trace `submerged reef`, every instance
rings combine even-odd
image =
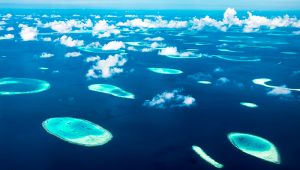
[[[254,37],[248,36],[225,36],[228,38],[252,38]]]
[[[99,92],[110,94],[114,96],[125,98],[127,98],[134,99],[134,95],[131,93],[127,92],[116,86],[111,85],[107,84],[93,84],[89,86],[88,85],[89,90]]]
[[[299,53],[296,52],[280,52],[283,54],[289,54],[294,55]]]
[[[102,50],[102,48],[89,48],[81,47],[77,47],[78,49],[83,51],[95,53],[122,53],[126,51],[124,50]]]
[[[199,156],[209,163],[217,168],[223,168],[223,165],[219,163],[214,160],[203,151],[200,147],[193,145],[192,148]]]
[[[241,40],[220,40],[218,41],[225,42],[244,42]]]
[[[199,58],[202,56],[200,55],[193,55],[187,56],[173,55],[166,55],[167,57],[172,58],[179,58],[183,59],[192,58]]]
[[[10,95],[23,94],[36,93],[44,91],[50,88],[50,84],[48,82],[41,80],[34,79],[20,78],[11,78],[10,77],[6,78],[0,79],[0,95]]]
[[[265,83],[273,80],[266,78],[259,78],[261,79],[256,79],[252,80],[254,84],[262,85],[266,87],[273,88],[278,88],[280,87],[278,86],[273,86],[265,84]],[[300,89],[294,89],[282,87],[279,88],[296,91],[300,91]]]
[[[270,46],[256,46],[243,44],[239,44],[235,46],[238,48],[243,48],[247,47],[254,48],[261,48],[272,49],[276,49],[276,47]]]
[[[261,59],[258,59],[253,57],[239,56],[219,55],[212,55],[212,56],[222,59],[233,61],[261,61]]]
[[[218,49],[219,51],[228,52],[239,53],[243,53],[245,51],[234,51],[226,49]]]
[[[230,142],[237,148],[246,153],[264,160],[267,161],[278,164],[282,163],[281,162],[281,161],[279,153],[277,149],[272,143],[265,139],[254,135],[242,133],[238,133],[232,132],[234,133],[229,133],[227,136]]]
[[[105,144],[113,138],[112,134],[107,130],[98,125],[93,123],[86,120],[74,118],[66,117],[58,117],[56,118],[52,118],[45,120],[42,124],[42,125],[47,132],[65,141],[70,143],[89,147],[103,145]]]
[[[198,83],[203,84],[213,84],[209,81],[197,81]]]
[[[149,70],[156,73],[165,74],[179,74],[184,73],[182,71],[174,69],[164,68],[148,68]]]
[[[204,42],[193,42],[189,43],[185,43],[183,44],[188,44],[201,45],[212,45],[212,43]]]
[[[259,106],[253,103],[243,102],[239,103],[244,106],[254,108]]]

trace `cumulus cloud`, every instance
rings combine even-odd
[[[92,48],[97,48],[102,47],[100,43],[98,42],[93,42],[84,47],[87,49]]]
[[[73,40],[72,38],[65,35],[63,36],[59,39],[60,43],[67,46],[67,47],[71,47],[80,46],[84,45],[84,41],[82,40]]]
[[[143,47],[142,52],[149,52],[153,51],[153,48],[144,48]]]
[[[41,17],[46,17],[50,17],[45,14]]]
[[[86,60],[84,61],[89,62],[93,62],[101,59],[100,58],[99,56],[93,57],[94,56],[86,58]]]
[[[130,46],[126,49],[128,50],[133,51],[139,51],[137,49],[132,46]]]
[[[100,78],[100,77],[104,78],[108,78],[111,77],[116,74],[123,72],[123,69],[119,68],[119,66],[123,66],[127,61],[128,60],[121,55],[117,54],[113,56],[111,55],[106,59],[100,60],[100,57],[99,59],[94,62],[96,62],[95,65],[94,64],[90,70],[89,68],[87,75],[86,73],[86,77],[91,78],[91,77],[96,78]],[[85,61],[92,61],[91,59]]]
[[[8,39],[10,39],[14,38],[14,35],[12,34],[5,34],[4,37]]]
[[[216,85],[222,85],[230,82],[230,80],[225,77],[222,77],[218,79],[216,83]]]
[[[98,15],[94,17],[96,18],[94,19],[97,19],[102,18]]]
[[[172,20],[168,22],[167,20],[162,20],[161,18],[157,18],[157,20],[156,21],[152,21],[148,19],[143,19],[145,20],[140,19],[128,20],[127,21],[123,23],[121,22],[117,23],[117,26],[128,26],[132,27],[149,28],[185,28],[188,26],[188,22],[186,21],[176,21]]]
[[[86,22],[78,21],[71,19],[72,20],[64,21],[55,21],[44,24],[43,27],[46,28],[50,27],[51,29],[56,31],[60,33],[66,33],[72,30],[73,27],[83,29],[81,28],[88,27],[93,27],[93,24],[90,19],[86,20]]]
[[[66,54],[65,53],[65,57],[77,57],[81,55],[83,55],[79,52],[70,52]]]
[[[8,13],[7,15],[3,15],[2,17],[10,18],[12,15]]]
[[[272,88],[269,92],[268,90],[267,95],[277,96],[292,97],[293,97],[291,90],[290,90],[285,86],[287,85],[283,85],[278,87]]]
[[[125,15],[125,17],[139,17],[136,15]]]
[[[291,75],[290,74],[291,77],[296,75],[300,74],[300,70],[296,71],[293,71]]]
[[[218,67],[216,68],[215,68],[213,72],[223,72],[225,70],[219,67]]]
[[[145,38],[144,40],[153,41],[163,41],[165,39],[161,37],[151,38],[147,37],[149,38]]]
[[[113,25],[111,25],[109,26],[106,20],[101,20],[97,22],[93,28],[93,35],[95,35],[99,33],[99,31],[110,30],[114,29],[117,27]]]
[[[292,18],[291,18],[287,15],[286,14],[283,18],[279,16],[271,19],[265,17],[253,15],[251,12],[248,12],[248,18],[241,20],[236,16],[237,12],[232,8],[229,8],[225,11],[223,19],[224,20],[218,21],[207,16],[206,17],[200,19],[194,18],[190,22],[192,25],[191,29],[195,29],[200,30],[204,28],[205,26],[214,27],[221,30],[222,31],[226,32],[228,28],[232,26],[233,25],[244,26],[243,31],[244,32],[258,32],[261,26],[267,27],[271,29],[275,29],[277,27],[289,27],[287,26],[299,28],[300,24],[299,19],[298,21],[296,17]]]
[[[156,42],[153,43],[149,46],[153,49],[159,47],[165,47],[167,45],[165,44],[160,43],[162,44],[160,44]]]
[[[121,48],[125,48],[125,44],[121,41],[113,41],[109,42],[109,43],[104,45],[102,48],[102,50],[119,50]]]
[[[42,41],[51,41],[51,37],[46,37],[42,39],[44,40]]]
[[[158,54],[161,55],[179,55],[179,53],[177,51],[177,47],[165,47],[167,48],[161,50],[161,52],[160,50]]]
[[[43,52],[40,56],[40,58],[49,58],[53,56],[54,56],[54,54],[50,54],[50,53]]]
[[[209,73],[205,74],[200,72],[197,73],[192,75],[188,75],[187,77],[195,80],[205,80],[213,78],[212,77]]]
[[[37,28],[33,27],[28,27],[27,25],[19,24],[19,27],[23,28],[22,29],[20,33],[21,37],[23,40],[24,41],[36,40],[36,35],[37,37],[38,32]]]
[[[120,31],[116,29],[112,29],[114,30],[109,30],[105,32],[102,34],[98,34],[98,38],[106,37],[110,37],[112,33],[113,34],[116,34],[114,35],[120,34]]]
[[[9,27],[5,30],[10,31],[14,30],[14,28],[13,27]]]
[[[54,18],[62,17],[59,15],[52,15],[49,17]]]
[[[144,102],[143,105],[148,107],[152,107],[161,109],[165,109],[169,107],[171,108],[176,107],[189,107],[196,104],[195,103],[196,99],[191,96],[185,96],[178,94],[184,90],[182,89],[175,89],[171,92],[166,91],[161,94],[157,94],[156,97],[155,95],[151,101]]]
[[[0,25],[3,25],[7,23],[4,21],[0,21]]]

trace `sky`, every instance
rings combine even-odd
[[[300,0],[149,0],[145,1],[139,0],[115,0],[111,1],[103,0],[53,0],[49,1],[41,0],[0,0],[1,8],[77,8],[79,9],[83,8],[116,9],[179,9],[183,10],[187,9],[202,10],[223,10],[229,7],[234,8],[238,10],[300,10]]]

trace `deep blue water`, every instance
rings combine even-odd
[[[127,62],[122,67],[125,72],[108,79],[99,78],[88,81],[85,75],[92,64],[83,61],[86,57],[100,55],[103,59],[109,54],[98,54],[81,51],[73,47],[67,47],[58,43],[39,41],[22,41],[19,35],[20,30],[19,23],[28,23],[30,27],[35,20],[10,19],[4,27],[15,27],[14,31],[0,31],[0,36],[10,33],[15,35],[14,40],[0,40],[0,56],[7,56],[0,59],[0,78],[10,77],[40,79],[51,83],[51,88],[43,92],[32,94],[0,96],[0,169],[10,170],[29,169],[34,170],[73,169],[93,169],[164,170],[168,169],[177,170],[216,169],[195,154],[191,145],[197,145],[216,161],[223,164],[225,170],[257,170],[264,169],[281,170],[300,169],[298,163],[300,149],[299,140],[300,102],[297,98],[300,92],[292,91],[295,97],[294,101],[283,101],[277,96],[267,96],[267,88],[251,83],[254,78],[269,78],[273,80],[267,84],[279,86],[285,84],[291,88],[300,88],[300,75],[290,77],[293,71],[300,70],[300,36],[271,36],[266,33],[243,33],[199,31],[196,35],[205,35],[209,38],[201,39],[188,36],[179,37],[171,36],[164,31],[151,36],[135,34],[117,41],[140,41],[147,37],[163,37],[167,46],[176,46],[179,50],[198,49],[200,53],[212,55],[227,54],[217,50],[216,46],[224,43],[217,40],[229,39],[225,36],[253,36],[252,40],[246,39],[244,44],[250,44],[254,41],[288,42],[288,45],[271,44],[277,49],[267,49],[251,48],[237,49],[233,46],[241,43],[228,43],[230,49],[246,51],[243,55],[260,58],[260,62],[242,62],[230,61],[217,58],[175,59],[160,55],[155,51],[147,53],[127,51]],[[42,126],[42,121],[52,117],[71,117],[85,119],[102,126],[113,134],[113,139],[105,145],[97,147],[86,147],[70,144],[47,133]],[[170,20],[177,16],[184,20],[195,16],[199,18],[208,15],[212,18],[222,19],[224,11],[132,11],[94,10],[32,10],[0,9],[1,16],[10,13],[14,15],[44,15],[58,14],[63,17],[55,20],[73,19],[73,14],[79,14],[81,19],[89,18],[91,14],[103,16],[108,15],[124,16],[125,14],[144,15],[162,15],[164,20]],[[279,150],[282,162],[280,165],[270,163],[244,153],[234,147],[227,138],[229,132],[237,132],[253,134],[271,141]],[[150,100],[157,94],[183,87],[182,95],[190,95],[196,99],[196,106],[164,109],[150,108],[143,106],[144,100]],[[92,84],[112,84],[134,94],[134,100],[91,91],[86,88]],[[114,37],[99,39],[88,34],[65,34],[75,39],[84,40],[85,45],[98,40],[102,45],[108,43]],[[212,85],[199,84],[186,77],[199,72],[212,74]],[[146,67],[162,67],[178,69],[185,73],[177,75],[167,75],[150,72]],[[254,11],[253,14],[269,17],[287,15],[300,17],[299,12],[286,12],[278,11],[264,12]],[[201,46],[185,44],[175,38],[181,38],[188,42],[209,42],[215,45]],[[227,77],[231,82],[221,86],[213,85],[219,77]],[[250,108],[240,105],[239,102],[250,102],[258,104],[259,108]],[[80,52],[82,56],[71,58],[64,58],[66,52]],[[43,59],[36,57],[43,52],[55,54],[54,57]],[[242,89],[233,84],[233,80],[245,84]],[[282,51],[298,52],[298,55],[284,55]],[[247,16],[246,11],[238,11],[238,17]],[[275,29],[293,32],[295,28],[279,28]],[[50,37],[54,40],[62,35],[37,36],[40,37]],[[212,72],[216,67],[221,67],[225,72]],[[123,22],[130,18],[108,18]],[[53,18],[42,18],[43,23],[53,21]],[[40,32],[53,32],[52,30],[39,28]],[[41,71],[38,67],[46,67],[50,70]],[[51,73],[57,69],[60,73]],[[128,73],[133,68],[134,72]]]

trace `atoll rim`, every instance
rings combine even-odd
[[[6,78],[0,79],[0,95],[10,95],[23,94],[36,93],[44,91],[50,88],[50,84],[48,82],[41,80],[34,79],[20,78],[11,78],[10,77]]]
[[[223,168],[223,165],[219,163],[214,160],[203,151],[200,147],[193,145],[192,148],[199,156],[209,163],[217,168]]]
[[[164,68],[148,68],[148,70],[149,70],[156,73],[165,74],[179,74],[184,73],[182,71],[174,69]]]
[[[223,55],[212,55],[212,56],[222,59],[233,61],[260,61],[262,60],[257,58],[244,56],[239,56]]]
[[[182,59],[195,58],[201,58],[201,55],[195,55],[187,56],[173,55],[166,55],[167,57],[172,58],[178,58]]]
[[[93,84],[89,86],[88,85],[89,90],[99,92],[110,94],[114,96],[119,97],[125,98],[134,99],[134,95],[131,93],[127,92],[116,86],[107,84]]]
[[[272,143],[265,139],[254,135],[242,133],[238,133],[234,132],[233,133],[229,133],[227,136],[230,142],[237,148],[246,153],[259,158],[276,164],[280,164],[281,162],[280,156],[278,151],[277,149]]]
[[[112,134],[107,130],[98,125],[93,123],[86,120],[76,118],[66,117],[59,117],[55,118],[51,118],[46,120],[42,123],[42,125],[47,132],[65,141],[70,143],[89,147],[96,146],[104,145],[105,144],[113,138]]]
[[[274,86],[268,85],[265,83],[273,80],[266,78],[260,78],[258,79],[254,79],[252,80],[254,84],[256,84],[271,88],[279,88],[279,87],[279,86]],[[280,88],[290,90],[296,91],[300,91],[300,89],[295,89],[289,88],[281,87]]]
[[[287,54],[292,55],[299,54],[296,52],[281,52],[283,54]]]
[[[81,47],[77,47],[78,49],[83,51],[95,53],[122,53],[126,51],[124,50],[102,50],[102,48],[89,48]]]
[[[213,84],[209,81],[197,81],[197,83],[204,84]]]
[[[259,106],[253,103],[244,102],[240,102],[240,104],[247,107],[254,108],[258,107]]]

